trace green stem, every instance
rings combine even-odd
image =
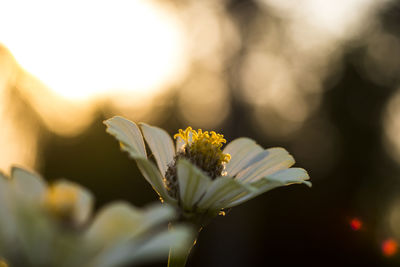
[[[182,247],[179,251],[174,247],[171,247],[169,253],[168,263],[168,267],[184,267],[186,264],[188,258],[192,249],[196,243],[197,237],[197,235],[193,237],[193,239],[188,242],[189,246],[186,247],[184,251],[182,251]]]
[[[186,255],[181,255],[183,254],[177,255],[172,247],[170,249],[168,261],[168,267],[183,267],[186,265],[187,259],[190,253],[190,248],[187,252]]]

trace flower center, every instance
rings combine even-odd
[[[184,130],[180,129],[178,133],[174,135],[175,140],[179,138],[185,143],[177,153],[173,161],[169,165],[165,175],[167,188],[171,196],[176,198],[179,190],[177,176],[176,164],[179,159],[184,158],[188,160],[202,170],[212,179],[225,175],[224,171],[226,163],[230,160],[231,156],[222,152],[221,148],[226,141],[223,137],[224,136],[213,131],[209,132],[200,130],[195,131],[190,127],[188,127]]]
[[[68,220],[72,219],[73,214],[78,198],[78,194],[76,189],[69,187],[53,185],[48,188],[48,189],[45,195],[44,201],[45,207],[52,215],[59,219],[64,220]]]

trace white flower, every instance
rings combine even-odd
[[[119,266],[123,264],[147,261],[153,261],[167,256],[170,246],[188,246],[183,242],[188,239],[189,229],[177,226],[173,231],[168,231],[166,223],[175,217],[174,209],[169,206],[153,205],[144,210],[138,209],[125,202],[115,202],[102,209],[93,220],[91,215],[93,202],[93,197],[86,189],[74,183],[65,180],[61,180],[49,185],[38,175],[19,168],[12,168],[11,179],[0,173],[0,259],[4,258],[11,266],[17,266],[98,267]]]
[[[214,216],[223,210],[240,204],[276,187],[297,183],[303,183],[311,186],[307,172],[301,168],[290,168],[295,162],[293,157],[283,148],[274,148],[264,149],[249,138],[239,138],[227,144],[225,148],[221,150],[222,144],[226,142],[222,135],[212,132],[195,131],[188,127],[185,131],[181,130],[174,136],[177,140],[175,145],[169,135],[162,129],[142,123],[138,125],[126,119],[117,116],[105,121],[107,132],[113,135],[120,142],[122,149],[128,152],[131,157],[135,159],[141,172],[163,201],[180,207],[182,214],[186,219],[191,218],[207,217]],[[157,166],[148,158],[144,141],[145,140],[153,155]]]

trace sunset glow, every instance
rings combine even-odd
[[[72,99],[80,99],[107,94],[134,92],[136,96],[148,95],[176,80],[183,68],[183,48],[182,35],[178,21],[167,8],[163,8],[150,1],[131,1],[127,0],[111,1],[59,1],[43,0],[37,1],[8,0],[0,2],[0,43],[8,47],[22,67],[35,76],[61,96]]]

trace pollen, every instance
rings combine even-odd
[[[184,130],[180,129],[178,133],[174,135],[175,140],[179,137],[185,141],[185,147],[189,146],[192,153],[197,154],[203,154],[206,158],[211,159],[218,159],[218,163],[226,163],[230,161],[231,155],[222,153],[221,148],[226,141],[226,140],[222,134],[219,134],[214,131],[209,132],[207,131],[202,132],[202,129],[194,130],[190,127],[188,127]]]
[[[193,130],[192,127],[188,127],[184,130],[180,129],[178,133],[174,135],[175,139],[181,138],[185,142],[181,149],[177,153],[173,161],[169,165],[165,177],[165,183],[169,192],[172,197],[178,198],[179,190],[179,185],[177,179],[177,175],[176,164],[179,159],[183,158],[189,161],[200,169],[212,179],[216,179],[217,177],[225,175],[225,164],[228,163],[231,158],[229,154],[224,153],[221,149],[224,143],[226,143],[224,136],[213,131]]]

